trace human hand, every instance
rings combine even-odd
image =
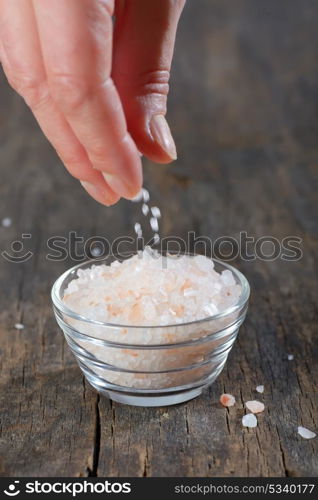
[[[142,184],[141,153],[156,162],[167,163],[176,158],[176,151],[169,127],[165,119],[169,74],[178,20],[186,0],[0,0],[0,58],[9,83],[26,100],[46,136],[71,174],[78,179],[93,198],[106,205],[112,205],[122,197],[130,199],[136,195]],[[113,27],[113,14],[116,20]]]

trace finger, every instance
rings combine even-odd
[[[184,5],[184,0],[122,0],[118,0],[116,14],[116,22],[114,40],[113,78],[120,95],[124,108],[129,131],[134,139],[139,151],[154,161],[167,163],[177,158],[175,144],[165,117],[170,68],[173,52],[178,21]]]
[[[54,100],[84,148],[93,167],[101,172],[112,189],[123,197],[132,198],[141,189],[142,180],[140,156],[134,142],[128,132],[120,99],[110,76],[112,57],[112,21],[111,17],[113,0],[67,0],[33,0],[39,30],[41,47],[50,90]]]
[[[101,174],[93,169],[85,151],[75,136],[70,127],[50,96],[40,49],[34,14],[29,0],[12,0],[8,2],[0,0],[0,29],[1,61],[7,77],[12,86],[22,95],[30,106],[43,131],[56,150],[71,174],[76,178],[94,185],[96,193],[94,197],[98,201],[107,205],[115,203],[119,198],[106,183]]]

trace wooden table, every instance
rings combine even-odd
[[[249,314],[223,372],[204,395],[185,404],[163,408],[143,408],[124,406],[99,397],[84,380],[53,318],[50,300],[50,288],[56,277],[75,262],[70,258],[60,262],[47,260],[47,239],[53,236],[69,237],[70,230],[85,238],[100,234],[111,240],[120,235],[133,235],[133,224],[139,217],[139,207],[123,200],[110,210],[96,204],[64,170],[21,99],[1,80],[1,109],[0,126],[1,156],[0,217],[12,217],[12,227],[0,227],[1,249],[10,251],[10,243],[28,233],[32,236],[21,241],[35,254],[25,263],[10,263],[1,257],[1,392],[0,475],[19,476],[312,476],[318,473],[317,439],[305,441],[297,433],[298,424],[317,431],[317,344],[312,333],[317,323],[316,307],[317,293],[314,256],[317,251],[316,192],[314,176],[318,160],[318,32],[317,27],[318,5],[316,0],[189,0],[179,30],[171,86],[169,118],[178,145],[179,159],[173,166],[145,165],[145,185],[150,189],[153,202],[163,209],[162,234],[185,237],[193,229],[198,236],[232,236],[238,239],[241,231],[256,239],[269,235],[279,240],[291,236],[302,238],[302,258],[295,262],[278,258],[272,261],[235,259],[233,263],[248,277],[252,290]],[[243,402],[257,397],[265,402],[266,410],[260,415],[257,429],[242,429]],[[223,391],[236,395],[237,405],[226,411],[217,401]],[[264,395],[256,394],[255,386],[264,383]],[[18,321],[26,325],[22,331],[13,327]],[[287,360],[287,354],[294,354],[294,361]]]

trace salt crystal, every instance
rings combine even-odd
[[[153,216],[153,217],[157,218],[157,219],[161,217],[161,213],[159,208],[157,207],[151,207],[151,212]]]
[[[236,400],[234,396],[230,394],[222,394],[220,398],[220,402],[223,406],[228,407],[234,406]]]
[[[252,400],[254,401],[247,401],[245,404],[245,405],[249,411],[250,411],[253,413],[260,413],[264,411],[265,407],[265,406],[263,403],[256,400]]]
[[[219,312],[217,307],[212,303],[208,304],[209,305],[204,306],[203,310],[208,316],[212,316],[218,313]]]
[[[315,438],[317,434],[304,427],[300,426],[298,428],[298,434],[299,434],[305,439],[311,439]]]
[[[153,217],[150,218],[150,223],[151,227],[154,232],[158,232],[159,228],[159,226],[157,218]]]
[[[160,242],[160,238],[158,233],[155,233],[154,236],[154,243],[155,245],[159,243]]]
[[[191,288],[185,288],[183,292],[183,295],[186,297],[197,296],[198,292],[195,290]]]
[[[221,273],[221,278],[225,285],[226,285],[230,286],[235,285],[235,281],[232,272],[228,270],[226,270]]]
[[[259,385],[257,386],[256,387],[256,391],[260,393],[263,393],[264,391],[264,385]]]
[[[101,255],[102,254],[102,250],[98,247],[94,247],[91,251],[92,256],[97,257]]]
[[[147,216],[149,212],[149,206],[145,203],[143,203],[142,208],[142,212],[144,216]]]
[[[150,197],[148,190],[147,190],[143,188],[142,191],[142,198],[145,204],[146,203],[149,201]]]
[[[236,303],[240,293],[240,288],[237,284],[231,287],[224,284],[219,273],[215,271],[208,257],[200,256],[200,269],[199,271],[197,257],[187,256],[180,258],[167,258],[151,247],[146,246],[144,250],[123,262],[113,261],[111,265],[101,264],[78,270],[77,275],[68,285],[64,293],[64,300],[69,308],[83,316],[89,317],[99,321],[135,325],[164,325],[203,319],[224,311]],[[137,234],[141,232],[141,225],[136,222],[135,229]],[[228,290],[232,291],[231,296],[225,295]],[[142,304],[146,306],[137,308],[137,304]],[[141,301],[146,297],[145,303]]]
[[[249,414],[244,415],[242,419],[242,424],[244,427],[253,428],[257,427],[257,420],[256,416],[252,413],[247,413]]]
[[[134,228],[135,231],[138,237],[141,237],[142,235],[142,231],[140,223],[135,223]]]
[[[2,219],[2,223],[1,221],[3,227],[10,227],[12,223],[12,222],[11,218],[7,217],[6,217]]]
[[[24,329],[24,325],[21,323],[16,323],[14,326],[15,329],[20,330]]]
[[[288,354],[287,357],[288,360],[290,361],[294,359],[294,355],[290,354]]]

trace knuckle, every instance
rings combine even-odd
[[[55,74],[49,77],[49,85],[53,100],[66,112],[71,112],[82,106],[91,96],[91,89],[87,82],[77,76],[64,74]]]
[[[41,106],[43,102],[44,102],[48,99],[49,93],[46,83],[40,78],[36,74],[32,75],[31,73],[28,74],[15,71],[7,73],[9,83],[15,91],[23,97],[28,106],[34,109]]]
[[[166,69],[161,69],[148,72],[141,75],[138,83],[141,90],[143,94],[159,94],[163,96],[167,96],[169,89],[169,84],[170,72]]]

